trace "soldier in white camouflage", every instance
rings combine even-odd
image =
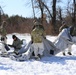
[[[59,29],[59,32],[63,32],[61,31],[66,28],[67,30],[69,27],[64,20],[62,23],[62,25]],[[68,54],[71,55],[72,55],[71,50],[71,45],[68,45]],[[63,53],[64,56],[65,54],[65,50],[61,53]],[[69,31],[68,30],[68,32],[69,32]]]
[[[34,23],[34,27],[31,33],[31,38],[33,42],[31,46],[31,48],[34,48],[30,50],[34,50],[35,58],[38,58],[43,55],[44,47],[42,40],[42,37],[45,37],[45,32],[44,28],[41,24],[41,23],[37,21],[35,22]]]

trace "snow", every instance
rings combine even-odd
[[[60,53],[55,56],[48,57],[44,57],[39,61],[33,59],[26,61],[21,62],[12,60],[10,58],[6,57],[0,57],[0,75],[76,75],[76,49],[75,51],[76,47],[74,44],[72,47],[72,54],[74,55],[69,56],[68,54],[65,56],[62,55],[62,53]],[[28,34],[22,34],[12,33],[16,35],[21,39],[25,39],[26,41],[27,44],[30,40],[30,35]],[[12,34],[8,34],[7,37],[8,38],[7,41],[8,44],[11,44],[13,40],[12,39]],[[52,36],[48,35],[47,38],[48,39],[52,41],[53,41],[55,40],[57,36]],[[66,48],[66,52],[67,54],[67,50]]]

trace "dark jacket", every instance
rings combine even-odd
[[[8,45],[11,47],[14,47],[15,51],[17,51],[21,49],[22,47],[22,42],[19,38],[15,38],[17,39],[13,41],[12,45]]]

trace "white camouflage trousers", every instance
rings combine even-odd
[[[0,49],[1,53],[6,53],[8,51],[6,51],[4,43],[6,44],[7,42],[6,36],[3,41],[0,42]]]
[[[33,43],[31,46],[31,50],[33,50],[35,55],[36,58],[38,54],[43,55],[44,47],[43,43]]]

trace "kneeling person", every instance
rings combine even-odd
[[[22,44],[21,40],[17,37],[15,36],[17,35],[12,35],[13,41],[12,45],[9,45],[7,46],[14,47],[15,51],[14,49],[14,52],[17,56],[19,54],[18,51],[22,48]]]

